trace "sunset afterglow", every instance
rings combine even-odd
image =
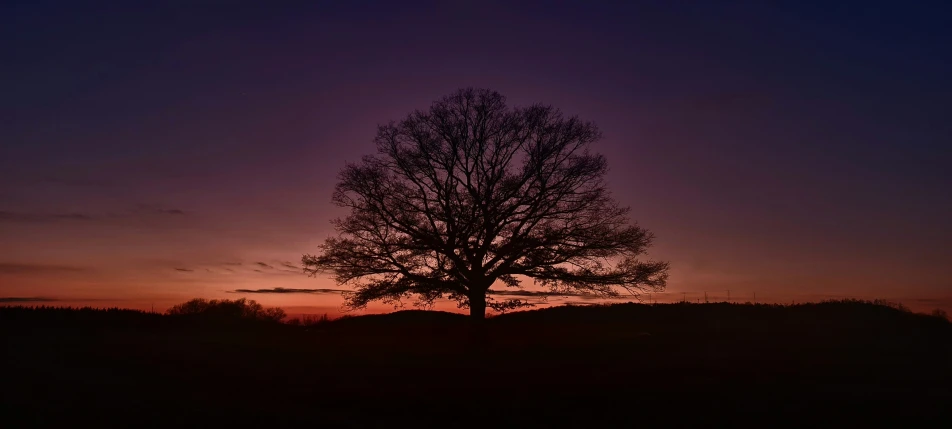
[[[262,10],[252,7],[171,6],[140,10],[133,1],[109,8],[83,7],[84,20],[69,20],[81,7],[70,3],[53,10],[25,3],[1,18],[5,43],[2,75],[4,120],[0,138],[0,298],[4,304],[122,307],[162,310],[190,298],[248,298],[298,314],[340,314],[340,289],[328,276],[304,276],[300,260],[333,232],[330,220],[345,213],[329,201],[342,166],[374,151],[372,140],[378,125],[400,118],[463,86],[498,89],[514,106],[543,102],[598,124],[605,137],[592,147],[609,158],[608,187],[620,203],[631,207],[632,218],[658,236],[649,256],[672,263],[667,291],[640,298],[653,302],[721,300],[785,303],[850,297],[893,300],[918,311],[952,310],[952,272],[949,268],[952,208],[948,108],[950,65],[933,54],[949,46],[949,36],[911,33],[880,42],[900,30],[844,11],[817,15],[810,8],[793,5],[783,12],[699,6],[681,14],[673,4],[652,7],[621,4],[581,10],[456,1],[421,7],[298,4]],[[599,302],[584,296],[532,298],[539,306]],[[366,311],[390,311],[393,307],[379,303]],[[798,26],[810,18],[809,32]],[[856,37],[832,38],[843,31]],[[456,310],[448,301],[437,308]]]

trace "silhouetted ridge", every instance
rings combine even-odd
[[[440,324],[451,323],[466,323],[467,317],[461,314],[457,313],[439,311],[417,310],[402,310],[396,312],[381,314],[373,314],[354,316],[347,316],[330,321],[330,324],[334,326],[364,326],[381,325],[385,326],[402,325]]]
[[[781,327],[785,325],[818,328],[844,328],[867,329],[877,327],[887,329],[903,324],[928,322],[939,326],[952,325],[939,317],[911,312],[900,305],[879,301],[842,300],[786,305],[781,304],[693,303],[651,304],[632,303],[577,306],[562,306],[524,311],[500,315],[491,319],[496,323],[608,323],[664,323],[672,326],[716,320],[719,324],[740,325],[751,324],[747,329],[763,329],[766,323],[771,327]]]
[[[245,313],[226,311],[241,323],[207,323],[200,317],[174,316],[124,310],[0,307],[0,338],[5,346],[0,362],[5,370],[0,397],[0,411],[9,427],[34,427],[39,418],[47,421],[39,426],[62,427],[80,421],[110,420],[108,426],[160,422],[162,427],[247,426],[250,414],[265,419],[255,426],[320,427],[393,427],[396,421],[414,427],[491,427],[495,425],[535,427],[631,427],[656,423],[699,427],[739,417],[768,428],[796,417],[826,427],[831,412],[848,415],[851,428],[858,418],[880,423],[882,410],[913,418],[947,411],[952,383],[952,323],[940,317],[918,314],[877,302],[842,301],[800,305],[694,304],[627,304],[553,308],[504,315],[477,322],[457,313],[414,310],[298,325],[250,320]],[[688,411],[684,416],[667,412],[674,402]],[[632,403],[652,413],[632,413]]]

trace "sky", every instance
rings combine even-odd
[[[464,86],[499,90],[513,106],[542,102],[598,124],[605,137],[592,147],[609,159],[608,187],[620,204],[632,207],[631,217],[658,237],[648,256],[672,263],[667,292],[644,298],[650,301],[721,299],[783,303],[848,297],[893,300],[919,311],[952,307],[952,58],[951,8],[943,2],[601,2],[434,1],[430,2],[245,2],[239,1],[93,2],[35,0],[3,2],[0,16],[0,303],[163,308],[193,298],[249,298],[296,313],[340,313],[339,288],[329,277],[308,278],[300,271],[299,260],[334,232],[329,221],[345,213],[331,204],[331,193],[343,164],[373,152],[376,126],[405,116]],[[581,297],[549,297],[541,306],[590,301]],[[251,293],[276,288],[317,290],[310,293]],[[390,311],[382,304],[367,311]]]

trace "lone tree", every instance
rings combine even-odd
[[[530,278],[555,294],[581,293],[600,296],[617,296],[620,289],[635,294],[649,290],[663,290],[667,276],[668,263],[638,260],[652,243],[652,233],[628,221],[628,208],[617,205],[605,188],[606,158],[589,151],[589,145],[601,138],[596,124],[564,115],[552,106],[508,107],[503,96],[492,90],[470,88],[458,91],[435,102],[428,111],[416,111],[401,121],[379,126],[375,140],[378,154],[344,166],[333,196],[334,204],[350,209],[348,216],[332,221],[339,235],[325,240],[318,255],[304,255],[302,261],[307,274],[332,273],[339,284],[354,284],[355,290],[344,295],[348,306],[359,309],[376,300],[398,304],[404,298],[416,297],[419,304],[428,305],[445,296],[470,309],[471,318],[484,319],[487,306],[500,311],[527,305],[525,301],[486,299],[497,279],[508,288],[520,288],[520,278]]]

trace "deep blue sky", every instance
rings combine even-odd
[[[337,170],[370,151],[376,124],[399,118],[462,86],[484,86],[501,91],[513,105],[544,101],[598,123],[606,136],[595,148],[610,157],[610,187],[638,221],[659,236],[653,256],[672,261],[671,296],[725,290],[779,300],[835,296],[886,297],[929,306],[952,297],[952,109],[951,7],[940,2],[631,2],[457,2],[154,2],[33,1],[5,3],[0,10],[0,235],[0,296],[43,296],[66,300],[107,299],[141,306],[146,301],[220,295],[239,286],[331,287],[332,283],[264,269],[295,261],[331,232],[328,220],[338,214],[329,202]],[[331,306],[337,296],[273,297],[282,305]]]

